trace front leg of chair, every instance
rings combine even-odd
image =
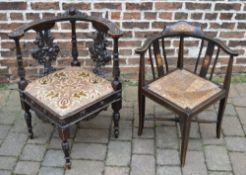
[[[182,140],[181,145],[181,166],[183,167],[185,164],[187,150],[188,146],[190,131],[191,120],[190,117],[186,116],[184,116],[183,123],[181,134],[182,139],[180,140]]]
[[[69,135],[69,128],[58,128],[59,136],[62,141],[61,145],[65,156],[65,163],[64,168],[67,169],[71,169],[70,153],[69,145],[68,141]]]
[[[28,130],[30,140],[31,139],[33,139],[32,123],[32,116],[30,112],[30,108],[26,103],[25,105],[23,101],[23,105],[25,113],[24,115],[26,123]]]
[[[143,93],[139,93],[138,101],[139,109],[139,121],[138,134],[139,136],[142,135],[143,127],[144,127],[145,111],[145,96],[141,94]]]
[[[221,100],[219,105],[219,109],[217,119],[216,132],[217,138],[221,138],[220,137],[222,121],[226,105],[226,100],[227,102],[226,98],[225,98]]]
[[[112,104],[113,114],[114,130],[114,134],[115,138],[118,138],[119,132],[119,125],[120,115],[119,111],[120,111],[122,105],[121,104],[122,102],[120,101],[118,101]]]

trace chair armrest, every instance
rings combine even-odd
[[[238,56],[239,54],[235,51],[232,50],[221,41],[217,39],[214,39],[214,40],[226,53],[231,55],[234,56]]]
[[[135,52],[137,54],[144,54],[148,49],[150,47],[154,40],[158,38],[160,36],[153,36],[155,37],[151,36],[153,37],[148,37],[145,41],[142,47],[136,49]]]

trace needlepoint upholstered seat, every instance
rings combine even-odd
[[[98,100],[102,100],[106,97],[112,94],[114,91],[112,87],[111,82],[103,78],[96,75],[90,71],[83,69],[79,67],[71,67],[58,71],[36,80],[28,84],[25,90],[25,94],[29,96],[35,100],[38,101],[48,109],[55,115],[60,119],[64,119],[69,117],[84,109],[89,105],[91,105]]]

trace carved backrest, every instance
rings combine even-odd
[[[23,57],[21,41],[22,37],[23,39],[28,34],[34,35],[28,31],[35,31],[36,35],[36,38],[34,42],[34,46],[30,51],[33,58],[37,60],[38,63],[43,65],[42,75],[46,75],[56,70],[54,66],[52,66],[52,62],[56,61],[58,54],[62,54],[62,50],[57,42],[55,42],[56,37],[52,35],[53,28],[57,28],[62,23],[66,22],[70,23],[70,27],[67,27],[71,37],[71,44],[68,46],[66,45],[70,51],[72,59],[71,62],[71,66],[82,66],[78,58],[79,54],[79,48],[81,44],[78,40],[77,31],[75,31],[81,27],[79,22],[90,23],[92,24],[96,31],[96,35],[93,42],[88,46],[89,43],[82,44],[87,47],[87,51],[95,62],[98,67],[107,63],[111,58],[111,53],[107,49],[108,43],[105,36],[110,36],[113,40],[113,54],[114,58],[113,63],[113,69],[115,73],[113,75],[115,80],[119,76],[119,72],[118,53],[118,40],[122,35],[122,33],[118,27],[113,23],[104,18],[92,16],[88,16],[88,15],[72,8],[64,13],[52,18],[40,20],[21,26],[9,34],[10,38],[15,40],[16,48],[16,54],[18,66],[18,74],[20,78],[21,89],[24,89],[28,82],[25,79],[25,71],[22,58]]]
[[[207,79],[212,80],[214,73],[225,73],[224,83],[223,85],[227,84],[228,74],[231,74],[231,70],[233,61],[233,56],[237,56],[237,53],[233,52],[220,41],[207,35],[202,31],[201,26],[189,23],[184,21],[181,21],[170,25],[166,25],[163,31],[159,34],[155,36],[148,38],[142,48],[137,49],[136,52],[141,55],[144,54],[148,59],[150,63],[152,75],[150,79],[156,79],[164,75],[169,72],[173,69],[180,68],[180,69],[184,68],[189,70],[197,74],[202,77]],[[221,63],[228,66],[219,67]],[[147,51],[148,49],[148,53],[144,53]],[[141,75],[141,68],[140,73]]]

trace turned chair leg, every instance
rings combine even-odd
[[[142,135],[143,127],[144,127],[145,111],[145,96],[140,93],[139,96],[138,100],[139,110],[139,121],[138,134],[139,136]]]
[[[62,141],[61,145],[65,156],[64,159],[65,157],[65,163],[64,168],[67,169],[71,169],[70,153],[69,145],[68,141],[69,135],[69,128],[58,128],[59,136]]]
[[[219,106],[218,114],[217,119],[216,132],[217,138],[220,138],[221,133],[221,129],[222,121],[226,105],[226,100],[227,102],[226,98],[225,98],[221,100]]]
[[[121,106],[121,101],[117,101],[119,102],[116,102],[112,104],[113,114],[114,130],[114,134],[115,138],[118,138],[119,134],[119,125],[120,115],[119,111],[120,111],[122,104]]]
[[[24,107],[24,111],[25,111],[24,115],[26,123],[28,130],[30,140],[31,139],[33,139],[32,123],[32,116],[30,112],[30,107],[25,104],[23,105]]]
[[[181,158],[180,156],[181,164],[182,168],[185,164],[187,150],[188,146],[190,131],[191,119],[189,117],[185,116],[183,120],[183,124],[181,136],[182,137],[181,141],[182,139],[181,144]]]

